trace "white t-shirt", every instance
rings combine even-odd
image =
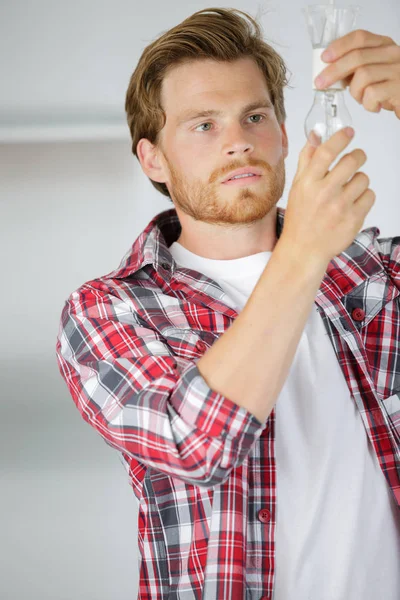
[[[275,579],[273,600],[400,600],[400,516],[355,402],[352,398],[321,317],[314,304],[298,345],[289,373],[276,402],[276,434],[275,441],[277,480],[277,493]],[[176,262],[183,267],[194,269],[216,281],[227,294],[221,300],[238,312],[242,310],[273,252],[262,252],[235,260],[207,259],[192,253],[175,241],[169,249]]]

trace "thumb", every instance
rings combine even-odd
[[[299,178],[309,164],[317,148],[321,143],[321,137],[312,130],[309,136],[305,145],[302,149],[299,156],[297,172],[296,171],[295,179]]]

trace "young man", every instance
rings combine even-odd
[[[146,48],[130,81],[125,102],[134,153],[155,187],[173,200],[174,208],[160,213],[145,228],[115,271],[86,283],[70,295],[63,310],[56,348],[60,371],[81,414],[124,459],[139,506],[140,600],[329,599],[396,600],[400,585],[400,237],[379,239],[377,226],[359,231],[375,199],[366,174],[357,171],[367,158],[360,148],[344,156],[330,172],[329,167],[351,140],[342,130],[320,146],[308,142],[302,151],[286,210],[276,207],[285,186],[284,161],[288,153],[283,92],[286,83],[283,59],[263,41],[257,24],[249,15],[233,9],[209,9],[197,12]],[[348,77],[353,95],[362,97],[368,110],[390,109],[400,118],[400,90],[394,41],[367,32],[355,33],[335,43],[336,61],[330,68],[332,78]],[[371,100],[354,74],[363,64],[383,62],[387,66],[368,82],[387,80]],[[253,34],[242,16],[247,16],[256,30]]]

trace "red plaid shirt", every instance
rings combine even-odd
[[[222,600],[265,599],[272,598],[275,562],[276,470],[274,455],[275,408],[265,423],[207,385],[195,363],[228,328],[238,314],[220,300],[224,292],[217,283],[197,271],[177,266],[168,248],[179,237],[181,229],[175,208],[159,213],[142,232],[115,271],[87,282],[69,296],[63,308],[56,349],[60,372],[82,417],[99,432],[106,442],[119,451],[139,503],[138,536],[140,555],[139,597],[143,600],[192,599]],[[349,247],[329,263],[315,301],[385,477],[398,505],[400,505],[400,237],[377,238],[381,230],[374,226],[361,231]],[[278,239],[283,228],[285,209],[278,207],[276,230]]]

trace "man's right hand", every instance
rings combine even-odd
[[[344,155],[335,167],[329,171],[330,166],[351,141],[346,132],[350,127],[337,132],[328,140],[322,144],[317,136],[312,132],[300,154],[297,171],[290,191],[280,243],[290,243],[291,249],[302,255],[312,256],[326,263],[339,254],[351,244],[363,225],[365,218],[375,201],[375,192],[369,188],[369,178],[364,172],[355,172],[366,162],[367,156],[363,150],[357,149]]]

